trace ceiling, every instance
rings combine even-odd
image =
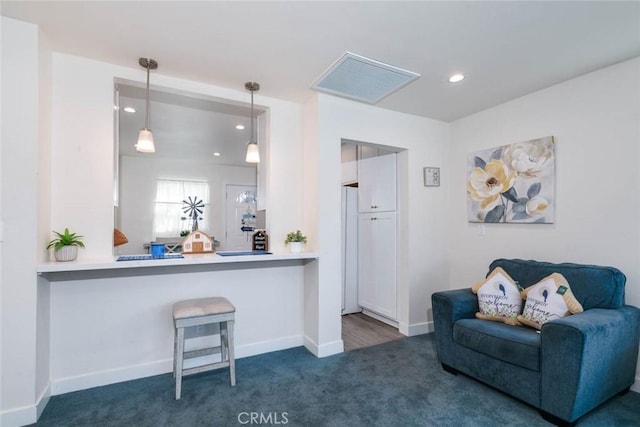
[[[138,57],[152,57],[160,63],[158,73],[242,90],[246,81],[259,81],[262,95],[303,103],[315,93],[309,87],[336,60],[348,51],[419,73],[422,77],[377,103],[379,107],[446,121],[451,121],[612,64],[640,55],[640,2],[589,1],[437,2],[372,1],[346,2],[144,1],[3,1],[1,15],[39,24],[53,50],[136,68]],[[466,79],[456,84],[448,83],[447,78],[455,72],[465,73]]]
[[[149,126],[153,132],[156,150],[152,158],[168,158],[173,160],[200,161],[220,165],[256,167],[245,162],[246,148],[251,133],[250,108],[239,105],[224,103],[204,96],[175,91],[169,92],[151,89],[150,93]],[[146,90],[135,83],[118,82],[119,118],[119,155],[133,157],[149,157],[149,154],[137,152],[134,146],[138,138],[139,130],[144,127],[146,104]],[[256,107],[253,115],[259,117],[263,110]],[[125,112],[125,107],[133,108],[135,112]],[[257,128],[262,122],[257,119],[254,123]],[[245,129],[236,129],[236,125],[242,125]]]

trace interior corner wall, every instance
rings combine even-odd
[[[534,259],[555,262],[573,262],[615,266],[627,275],[626,302],[640,307],[640,167],[640,59],[635,58],[537,92],[451,123],[450,173],[451,191],[449,207],[449,236],[450,288],[467,287],[486,274],[490,261],[499,257]],[[466,160],[469,153],[502,145],[552,135],[556,142],[556,220],[554,224],[470,224],[466,217]],[[484,226],[486,236],[479,233]]]
[[[38,181],[37,174],[38,160],[39,84],[38,67],[39,55],[37,26],[1,17],[0,28],[2,74],[1,79],[1,121],[0,214],[3,224],[3,240],[1,244],[0,301],[0,349],[1,370],[0,401],[0,424],[7,426],[28,424],[36,421],[36,349],[37,289],[36,270],[38,250],[36,246],[38,218],[37,213]]]
[[[49,252],[43,243],[51,238],[51,179],[52,125],[52,53],[48,42],[43,32],[39,30],[38,44],[39,52],[38,58],[39,98],[39,109],[37,159],[37,229],[36,250],[38,262],[48,261]],[[50,287],[43,278],[37,277],[36,360],[36,383],[35,387],[37,411],[38,417],[46,406],[50,395],[50,331],[49,327],[50,313]]]
[[[304,191],[302,195],[303,219],[301,226],[294,228],[302,230],[307,237],[307,249],[320,253],[320,226],[319,197],[320,185],[318,179],[319,172],[317,159],[318,155],[318,98],[315,94],[302,108],[302,149],[300,161],[304,166],[302,174],[302,180]],[[309,273],[311,269],[307,267],[305,274],[304,304],[305,326],[305,344],[307,348],[316,349],[315,355],[320,354],[320,344],[321,340],[320,331],[321,327],[320,316],[320,294],[328,292],[325,286],[321,286],[319,277],[325,278],[323,272],[332,264],[326,262],[325,257],[321,255],[319,262],[313,268],[315,277],[310,277]],[[333,321],[329,320],[329,329],[338,330],[332,335],[326,333],[327,323],[323,324],[323,328],[330,341],[341,340],[340,330],[342,326]],[[334,306],[330,311],[333,318],[339,318]],[[335,290],[332,285],[330,294],[335,295]],[[340,348],[341,353],[345,347]]]
[[[321,253],[335,254],[331,259],[334,283],[341,283],[340,235],[341,171],[340,162],[341,140],[345,139],[395,147],[404,150],[400,155],[399,183],[405,187],[400,190],[400,243],[398,295],[398,307],[400,331],[408,335],[426,333],[430,328],[429,309],[431,305],[430,295],[448,282],[447,254],[445,250],[447,214],[445,209],[449,185],[444,179],[440,187],[424,187],[423,168],[427,166],[440,167],[443,174],[447,172],[448,162],[449,124],[439,121],[391,111],[327,95],[320,94],[318,112],[318,146],[323,155],[318,158],[320,174],[319,201],[321,208],[319,236]],[[335,298],[339,304],[339,293]]]

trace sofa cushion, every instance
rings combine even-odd
[[[475,351],[508,363],[520,366],[535,371],[539,371],[540,365],[540,335],[535,329],[519,326],[512,326],[500,323],[477,319],[460,319],[454,323],[453,340],[457,343]]]
[[[561,274],[557,273],[553,273],[536,284],[525,289],[521,294],[526,300],[522,315],[518,316],[518,321],[523,324],[540,330],[543,324],[551,320],[582,312],[583,308],[573,295],[569,284]]]
[[[501,268],[497,267],[489,275],[486,279],[475,283],[472,287],[473,292],[478,298],[479,312],[475,314],[476,318],[486,320],[498,321],[513,325],[519,324],[516,318],[521,313],[522,307],[522,299],[520,294],[520,290],[512,278]]]
[[[495,259],[490,266],[490,273],[497,267],[501,267],[516,281],[524,288],[531,286],[553,273],[560,273],[571,285],[572,292],[585,311],[594,308],[616,309],[624,305],[624,289],[626,278],[622,272],[614,267],[604,266],[586,265],[567,263],[556,264],[531,260],[511,259]]]

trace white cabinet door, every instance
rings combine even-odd
[[[396,211],[396,153],[391,154],[363,159],[358,161],[358,176],[359,198],[358,203],[360,212],[371,212]]]
[[[376,306],[376,286],[377,281],[375,267],[376,267],[375,256],[376,258],[375,238],[376,232],[375,221],[371,219],[374,214],[360,214],[358,228],[358,305],[369,310],[374,310]]]
[[[397,260],[396,242],[397,230],[396,212],[382,212],[380,213],[360,214],[359,221],[359,242],[358,269],[359,285],[358,289],[359,305],[363,307],[393,320],[397,320],[397,286],[396,282]]]

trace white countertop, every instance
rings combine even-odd
[[[164,259],[156,259],[133,261],[116,261],[117,257],[112,257],[101,259],[80,259],[69,262],[48,262],[37,265],[37,274],[107,270],[120,270],[146,268],[180,266],[201,266],[223,264],[237,264],[260,263],[275,261],[294,261],[299,260],[302,264],[318,258],[318,254],[309,252],[293,253],[286,252],[258,255],[222,256],[215,254],[185,254],[184,258]]]

